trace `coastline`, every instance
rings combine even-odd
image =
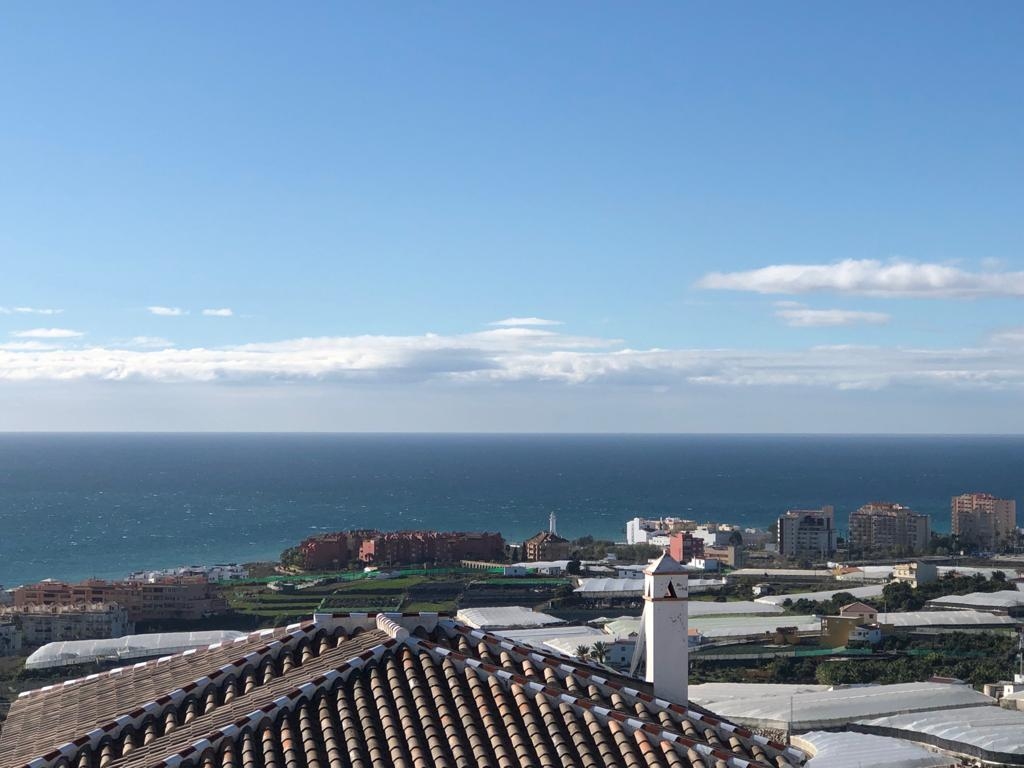
[[[549,512],[556,511],[562,535],[621,539],[628,518],[677,516],[765,528],[786,508],[834,505],[841,530],[851,510],[875,498],[897,501],[931,515],[935,532],[949,531],[949,497],[966,490],[983,489],[1011,498],[1024,498],[1024,437],[999,437],[571,435],[75,434],[0,434],[0,583],[8,587],[49,577],[70,580],[185,564],[275,560],[283,549],[316,532],[366,527],[387,529],[498,530],[509,540],[521,540],[545,528]]]

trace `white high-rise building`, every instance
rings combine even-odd
[[[686,705],[688,698],[688,572],[668,554],[664,554],[644,570],[644,605],[642,629],[645,659],[645,679],[653,684],[654,695]]]
[[[654,528],[650,525],[648,521],[639,517],[627,521],[626,527],[626,543],[630,544],[647,543],[648,537]]]
[[[837,532],[834,525],[834,510],[832,506],[825,506],[816,510],[789,510],[778,519],[778,535],[779,551],[784,557],[795,558],[799,557],[824,558],[834,553],[837,545]]]

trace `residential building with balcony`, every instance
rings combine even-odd
[[[570,557],[571,544],[568,540],[548,531],[543,531],[526,540],[523,545],[525,560],[530,562],[563,560]]]
[[[779,551],[782,556],[789,558],[808,558],[815,559],[828,557],[836,552],[837,540],[833,506],[826,505],[819,509],[806,509],[788,510],[778,519],[778,529]]]
[[[33,647],[55,642],[121,637],[132,632],[134,627],[125,608],[113,603],[96,604],[33,606],[6,609],[0,618],[11,621],[19,629],[21,645]]]
[[[964,493],[951,499],[951,533],[958,537],[961,546],[992,551],[998,551],[1014,543],[1016,536],[1016,501],[1012,499],[1002,499],[986,493]]]
[[[851,553],[861,554],[866,553],[915,554],[924,553],[928,545],[930,536],[930,520],[928,515],[916,512],[900,504],[888,502],[872,502],[861,507],[850,515],[849,524]]]
[[[670,556],[678,562],[685,565],[696,558],[704,558],[705,544],[701,538],[696,537],[689,532],[677,532],[670,535],[668,549]]]

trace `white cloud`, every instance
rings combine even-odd
[[[35,351],[59,349],[59,346],[51,343],[36,341],[22,341],[18,342],[14,342],[0,343],[0,350],[15,351]]]
[[[178,307],[154,306],[148,306],[147,309],[151,314],[159,316],[178,316],[187,315],[188,311]]]
[[[10,315],[11,314],[27,314],[46,315],[50,316],[60,314],[64,311],[62,309],[44,308],[38,308],[21,306],[17,307],[6,307],[0,306],[0,314]]]
[[[37,328],[21,331],[12,331],[11,335],[18,338],[55,339],[67,339],[81,337],[85,333],[73,330],[60,328]]]
[[[173,347],[174,343],[166,338],[153,336],[136,336],[117,343],[121,346],[148,348],[164,348]]]
[[[891,298],[898,297],[929,298],[967,298],[985,296],[1024,296],[1024,272],[968,271],[942,264],[901,261],[882,262],[870,259],[856,260],[849,259],[831,264],[789,264],[773,265],[754,270],[726,273],[716,272],[706,275],[697,282],[697,287],[707,289],[745,291],[767,294],[799,294],[815,292],[834,292]]]
[[[795,302],[776,302],[775,316],[785,321],[787,325],[794,327],[829,327],[862,324],[869,324],[878,325],[887,324],[891,318],[888,314],[879,312],[835,309],[812,309]]]
[[[877,389],[893,386],[1024,390],[1024,344],[1007,343],[955,349],[926,349],[889,347],[829,346],[795,350],[705,349],[631,349],[614,340],[573,336],[540,329],[498,328],[476,333],[448,335],[320,337],[212,348],[177,348],[143,344],[42,349],[0,349],[0,381],[65,380],[130,380],[172,382],[303,382],[387,381],[411,384],[510,387],[522,382],[591,386],[643,386],[657,389],[696,386],[820,387],[840,390]]]
[[[990,340],[993,344],[1003,346],[1015,346],[1019,345],[1024,346],[1024,327],[1012,328],[1001,331],[992,335]]]
[[[202,310],[202,315],[216,317],[230,317],[234,314],[231,308],[210,308]]]
[[[490,326],[508,327],[553,326],[558,326],[564,324],[560,321],[552,320],[535,317],[511,317],[489,323]]]

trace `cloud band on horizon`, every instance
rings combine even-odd
[[[15,314],[57,315],[62,313],[64,309],[30,307],[24,306],[10,307],[0,306],[0,314],[6,315]]]
[[[764,294],[802,294],[816,292],[831,292],[887,298],[968,298],[990,296],[1024,297],[1024,272],[1001,272],[993,271],[971,272],[947,265],[896,260],[886,263],[873,259],[848,259],[829,264],[779,264],[746,271],[709,273],[696,282],[696,287],[702,289],[752,292]]]
[[[481,332],[451,335],[320,337],[212,348],[125,348],[94,346],[47,348],[0,348],[0,381],[85,380],[176,382],[276,382],[381,380],[404,383],[437,382],[450,385],[507,386],[523,382],[565,385],[653,386],[807,386],[840,389],[878,389],[895,385],[1012,389],[1024,391],[1024,331],[1009,329],[982,346],[956,349],[925,349],[859,346],[824,346],[793,350],[698,349],[632,349],[615,340],[581,337],[530,328],[501,328]]]
[[[799,303],[798,302],[776,302],[775,316],[791,327],[831,327],[855,325],[859,324],[880,325],[887,324],[891,318],[890,314],[878,312],[855,310],[831,309],[813,309]]]
[[[82,332],[70,329],[60,328],[35,328],[26,330],[12,331],[10,335],[17,338],[32,339],[68,339],[81,337],[86,335]]]

